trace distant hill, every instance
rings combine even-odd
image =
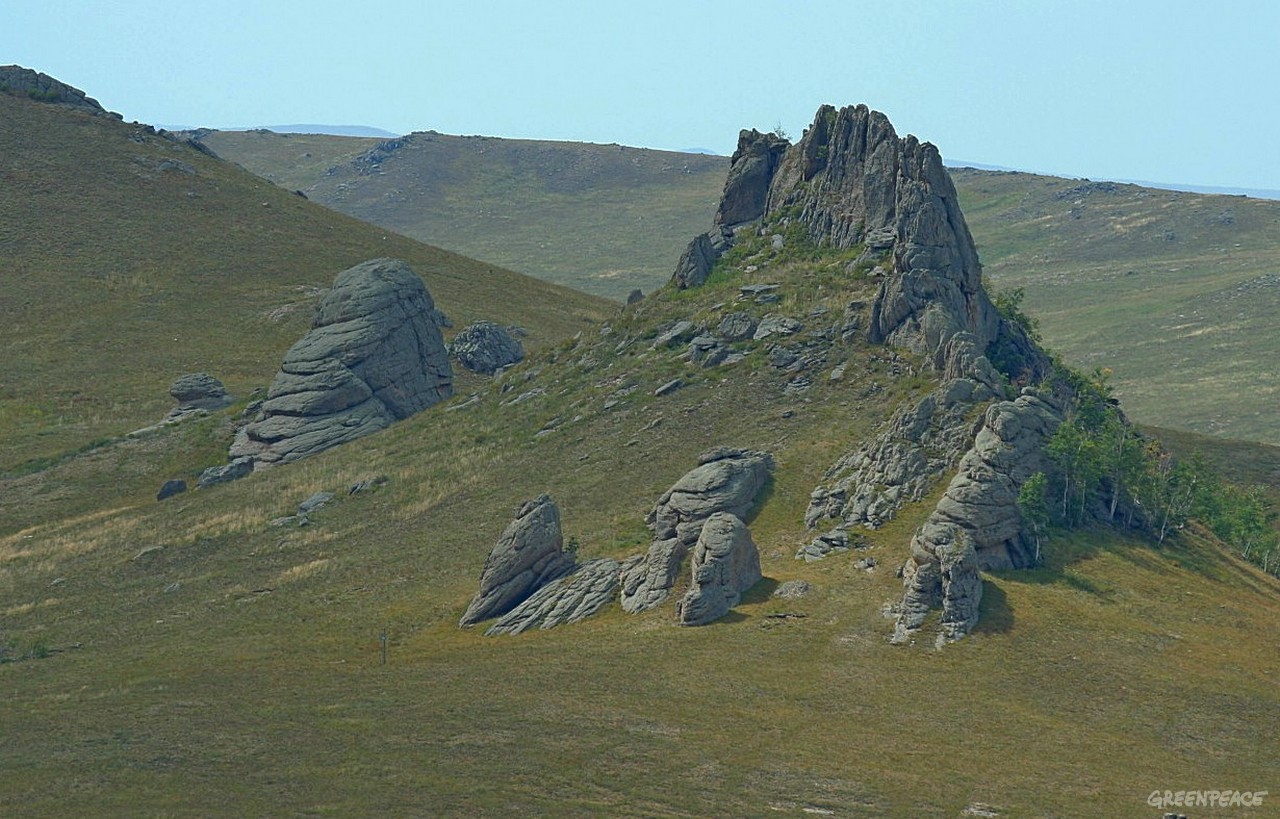
[[[214,129],[191,126],[175,126],[171,125],[159,126],[171,131],[180,131],[213,130],[233,132],[244,132],[267,131],[280,134],[326,135],[363,138],[374,138],[383,139],[395,137],[395,133],[376,127],[357,125],[294,124],[287,125],[275,125],[228,127]]]

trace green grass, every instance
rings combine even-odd
[[[425,280],[436,301],[459,328],[479,318],[527,326],[534,349],[569,335],[617,311],[611,303],[425,245],[310,203],[237,168],[135,126],[7,96],[0,98],[0,264],[5,288],[0,307],[0,475],[19,473],[86,446],[158,422],[173,405],[167,387],[179,374],[207,369],[239,397],[269,383],[285,350],[307,329],[316,299],[340,271],[369,257],[404,257]]]
[[[1005,816],[1141,814],[1152,789],[1269,787],[1278,762],[1270,729],[1280,715],[1275,686],[1280,660],[1265,642],[1280,624],[1280,585],[1191,532],[1160,549],[1098,530],[1051,540],[1045,569],[989,577],[978,633],[940,653],[926,643],[892,648],[881,606],[901,594],[894,571],[930,504],[916,504],[869,538],[881,567],[871,574],[853,568],[854,554],[809,565],[793,560],[809,493],[836,456],[867,436],[900,401],[919,396],[928,379],[884,375],[878,347],[838,343],[803,397],[783,393],[787,378],[754,354],[735,367],[701,370],[649,345],[657,327],[681,317],[712,323],[748,280],[781,282],[781,303],[746,308],[806,317],[806,332],[842,320],[841,308],[860,286],[810,264],[778,261],[752,277],[739,270],[701,291],[659,294],[574,339],[545,348],[497,382],[474,379],[451,401],[358,442],[235,483],[152,503],[147,481],[86,482],[90,505],[71,495],[47,503],[43,520],[0,534],[0,642],[47,648],[48,657],[0,664],[7,741],[0,745],[0,812],[35,815],[148,811],[173,815],[322,814],[748,816],[821,810],[854,815],[954,816],[973,801],[997,806]],[[521,500],[549,490],[584,558],[643,550],[643,515],[704,448],[721,444],[767,448],[779,462],[771,492],[751,524],[767,578],[723,621],[702,629],[674,627],[670,605],[638,617],[611,609],[579,625],[507,639],[456,629],[490,547]],[[275,528],[269,522],[321,488],[340,495],[304,528]],[[808,579],[816,591],[799,601],[773,600],[767,592],[792,577]],[[344,487],[381,473],[390,481],[377,492],[347,497]],[[652,390],[675,374],[688,386],[660,399]],[[822,377],[839,361],[848,362],[843,382]],[[389,636],[389,664],[380,666],[379,634]],[[534,388],[544,392],[520,403],[505,403]],[[177,445],[186,430],[162,433]]]

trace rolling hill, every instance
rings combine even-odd
[[[864,323],[887,274],[859,263],[865,246],[831,252],[807,245],[799,232],[743,239],[701,288],[663,290],[624,309],[370,229],[140,128],[1,97],[46,146],[25,154],[16,135],[4,142],[5,219],[38,213],[4,233],[23,300],[10,309],[21,325],[4,338],[13,400],[39,406],[75,384],[120,405],[70,431],[5,422],[6,453],[65,454],[6,479],[0,543],[0,710],[7,730],[0,748],[0,812],[10,815],[132,814],[719,815],[1147,815],[1153,790],[1268,790],[1275,773],[1280,582],[1239,559],[1194,522],[1163,544],[1101,524],[1054,532],[1041,567],[984,574],[980,622],[971,636],[938,652],[930,639],[892,647],[884,607],[900,596],[908,544],[942,494],[942,485],[873,532],[855,552],[809,563],[794,556],[815,534],[803,524],[812,493],[839,454],[873,438],[897,409],[925,399],[941,380],[926,354],[870,342]],[[175,475],[191,476],[229,444],[241,404],[197,422],[67,455],[87,435],[156,418],[173,368],[216,370],[238,392],[265,383],[306,320],[315,289],[373,249],[410,259],[457,326],[477,316],[527,324],[537,345],[526,362],[494,379],[469,379],[454,398],[378,433],[297,463],[155,503],[143,489]],[[584,558],[624,557],[647,549],[646,511],[707,449],[724,445],[769,450],[777,465],[749,522],[765,576],[727,617],[706,628],[675,628],[670,604],[637,616],[613,606],[580,624],[507,638],[456,627],[491,547],[521,501],[549,491],[563,511],[565,540]],[[715,328],[731,311],[793,318],[786,336],[735,341],[736,364],[702,367],[687,344],[660,340],[677,326]],[[303,527],[273,524],[320,489],[337,495]],[[771,596],[788,579],[812,584],[801,598]],[[59,351],[35,366],[33,337]],[[349,493],[350,486],[385,476],[378,490]],[[88,274],[115,270],[114,290]],[[1273,469],[1274,454],[1260,452],[1255,470]],[[196,170],[157,167],[172,157]]]
[[[1131,415],[1147,423],[1222,437],[1280,444],[1280,428],[1271,409],[1278,389],[1276,335],[1271,330],[1280,290],[1280,202],[1007,172],[959,168],[953,176],[988,275],[996,288],[1024,288],[1026,308],[1039,320],[1047,345],[1078,368],[1108,367]],[[726,166],[717,158],[565,143],[541,143],[429,134],[395,140],[378,163],[359,156],[377,147],[366,141],[264,133],[212,133],[201,140],[221,155],[338,210],[425,240],[550,280],[619,299],[635,286],[648,292],[666,282],[688,237],[702,229],[714,209]],[[577,195],[555,190],[552,183],[567,168]],[[645,177],[619,175],[620,162],[651,169]]]

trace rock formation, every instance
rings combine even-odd
[[[596,613],[611,603],[616,597],[621,574],[633,567],[643,556],[636,556],[623,562],[607,558],[602,558],[586,562],[567,575],[551,582],[536,591],[522,603],[498,620],[485,632],[487,636],[506,634],[513,635],[535,627],[546,629],[579,621]]]
[[[1062,420],[1062,406],[1028,388],[1017,400],[997,402],[988,408],[981,427],[935,510],[911,540],[911,556],[904,569],[905,594],[899,606],[894,640],[901,642],[922,624],[930,608],[942,608],[942,640],[960,639],[976,624],[982,588],[979,571],[1030,567],[1036,555],[1024,538],[1022,520],[1017,504],[1019,489],[1030,476],[1049,467],[1042,450]]]
[[[746,525],[735,515],[725,512],[716,512],[706,519],[692,553],[692,583],[687,593],[677,604],[677,621],[682,625],[703,625],[720,618],[739,602],[741,595],[762,579],[759,553]]]
[[[505,329],[492,322],[478,321],[461,330],[449,344],[449,351],[463,367],[471,371],[491,376],[499,369],[522,361],[525,355],[523,345]]]
[[[339,274],[332,288],[319,304],[311,330],[287,352],[280,371],[271,385],[259,418],[242,429],[229,451],[232,458],[251,457],[258,464],[286,463],[380,430],[449,396],[452,392],[452,375],[433,302],[422,280],[402,261],[377,258],[357,265]]]
[[[178,403],[177,412],[184,412],[196,409],[214,410],[223,408],[233,403],[233,398],[226,391],[221,381],[205,372],[180,375],[170,386],[169,393]]]
[[[703,454],[699,459],[699,466],[687,473],[664,493],[646,519],[654,538],[649,550],[642,561],[625,573],[622,579],[621,599],[624,610],[635,613],[648,610],[660,604],[668,597],[688,550],[696,544],[707,519],[717,512],[726,512],[744,520],[767,481],[773,466],[773,459],[768,453],[748,450],[718,448]]]
[[[541,588],[573,570],[575,561],[573,555],[564,552],[559,509],[549,496],[544,494],[522,505],[515,519],[505,529],[486,560],[481,576],[479,589],[460,621],[460,626],[469,626],[486,619],[506,614]]]
[[[82,91],[42,73],[16,65],[0,66],[0,92],[27,97],[38,101],[67,106],[96,115],[120,116],[107,111],[95,100],[89,97]]]

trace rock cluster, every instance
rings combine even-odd
[[[478,321],[461,330],[449,344],[449,351],[463,367],[471,371],[491,376],[502,368],[516,364],[524,359],[525,353],[521,343],[500,325],[487,321]]]
[[[440,401],[452,394],[452,372],[437,319],[439,314],[423,282],[402,260],[374,259],[357,265],[339,274],[332,288],[319,304],[311,330],[286,353],[281,369],[271,384],[259,418],[242,428],[231,448],[231,458],[250,457],[258,464],[286,463],[374,432]]]
[[[1023,535],[1023,523],[1016,503],[1020,487],[1031,475],[1048,467],[1042,450],[1061,422],[1063,410],[1054,400],[1027,389],[1017,400],[997,402],[988,408],[982,425],[938,505],[912,539],[911,556],[903,570],[905,593],[899,606],[894,640],[901,642],[922,625],[930,609],[941,608],[942,640],[955,640],[965,635],[977,621],[982,588],[979,570],[1023,568],[1033,565],[1035,555]]]
[[[767,481],[773,466],[772,456],[760,451],[720,448],[703,454],[699,459],[699,466],[687,473],[663,494],[646,520],[655,538],[642,561],[624,575],[621,596],[623,610],[633,613],[649,610],[663,602],[669,595],[682,563],[690,548],[696,544],[707,519],[717,512],[725,512],[744,520]]]
[[[460,626],[468,626],[509,612],[543,587],[573,570],[575,562],[573,555],[564,553],[559,509],[549,496],[544,494],[523,504],[514,519],[503,532],[487,558],[480,580],[480,587],[460,620]]]

